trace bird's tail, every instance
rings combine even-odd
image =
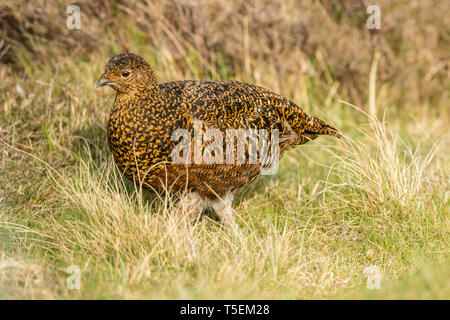
[[[311,116],[306,113],[298,106],[291,102],[288,109],[286,113],[288,114],[287,121],[298,137],[305,137],[306,139],[301,139],[302,144],[314,139],[319,135],[328,135],[340,138],[342,137],[342,134],[335,128],[329,125],[322,120]]]
[[[339,138],[343,137],[342,136],[342,134],[335,128],[327,124],[323,121],[317,118],[312,117],[308,116],[308,120],[306,124],[304,133],[316,135],[330,135]]]

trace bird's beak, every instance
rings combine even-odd
[[[111,83],[112,83],[112,81],[108,81],[103,79],[103,74],[96,83],[96,86],[97,88],[100,87],[107,85]]]

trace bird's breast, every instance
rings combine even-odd
[[[155,163],[163,161],[166,156],[161,147],[163,138],[159,127],[152,126],[150,121],[142,114],[133,110],[122,110],[113,108],[111,112],[107,127],[108,135],[108,143],[114,159],[120,170],[129,176],[139,171],[145,172],[149,170]]]

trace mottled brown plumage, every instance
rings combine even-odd
[[[173,192],[188,191],[184,202],[196,217],[205,207],[212,206],[227,225],[235,227],[231,209],[234,191],[259,177],[264,168],[273,165],[273,161],[252,161],[252,155],[263,158],[262,145],[258,143],[254,149],[250,148],[247,140],[242,162],[220,163],[201,158],[194,162],[196,142],[202,152],[213,142],[193,139],[195,132],[204,132],[209,129],[214,129],[225,137],[230,129],[266,129],[268,139],[268,150],[273,144],[273,138],[276,129],[279,136],[279,154],[297,145],[301,145],[315,138],[320,134],[339,136],[338,131],[323,122],[304,113],[301,108],[289,100],[262,87],[237,81],[200,81],[196,80],[178,81],[158,84],[154,72],[145,60],[137,55],[127,53],[113,57],[108,63],[104,73],[97,83],[98,86],[108,85],[116,90],[116,96],[108,124],[109,145],[119,169],[129,178],[140,183],[145,187],[159,193],[168,191]],[[191,162],[176,163],[173,158],[173,151],[180,142],[172,136],[177,129],[185,129],[191,136]],[[227,148],[237,148],[237,143],[224,138],[215,145],[223,145],[223,159]],[[220,156],[220,148],[209,155]]]

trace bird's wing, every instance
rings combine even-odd
[[[220,130],[233,129],[267,129],[276,128],[281,129],[282,116],[274,104],[279,104],[286,103],[287,100],[264,89],[256,86],[236,81],[187,81],[184,86],[183,93],[187,102],[187,108],[188,116],[193,120],[200,120]]]
[[[274,129],[278,130],[280,144],[286,143],[290,145],[296,145],[305,143],[317,137],[318,134],[340,135],[338,131],[319,119],[309,116],[299,107],[291,101],[262,87],[237,81],[209,81],[188,80],[168,83],[162,85],[166,92],[175,97],[175,103],[184,114],[186,129],[192,129],[196,121],[202,121],[201,125],[206,129],[211,128],[218,129],[223,133],[231,129],[248,129],[267,130],[269,134]]]

